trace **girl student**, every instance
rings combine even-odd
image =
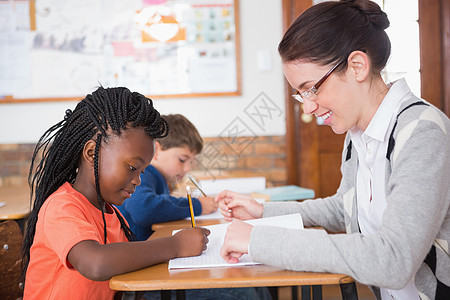
[[[329,234],[325,231],[311,229],[297,231],[264,226],[252,226],[238,220],[234,220],[228,228],[221,254],[229,262],[236,262],[242,254],[249,252],[255,261],[292,270],[330,272],[347,274],[364,284],[371,285],[377,299],[448,299],[450,292],[450,258],[449,254],[450,234],[450,121],[446,115],[425,101],[413,95],[404,78],[388,84],[384,82],[380,73],[385,66],[390,54],[390,42],[385,30],[389,25],[388,18],[376,3],[368,0],[322,2],[310,8],[297,18],[287,31],[278,47],[286,79],[295,90],[293,97],[302,103],[305,113],[321,118],[337,134],[346,133],[341,165],[342,179],[336,194],[329,197],[301,202],[260,204],[247,196],[228,191],[221,192],[216,198],[222,213],[227,219],[249,219],[300,212],[305,226],[321,226],[331,232],[346,232],[346,234]]]
[[[29,180],[34,196],[34,204],[28,223],[23,247],[25,280],[24,299],[113,299],[115,292],[109,288],[108,280],[114,275],[136,270],[177,257],[200,255],[206,248],[209,230],[197,227],[183,230],[171,237],[153,240],[137,241],[123,217],[114,206],[122,204],[133,192],[140,183],[140,174],[149,165],[154,153],[154,139],[166,136],[169,129],[167,123],[154,108],[150,99],[122,87],[114,88],[104,88],[100,87],[77,104],[73,111],[67,110],[64,119],[47,130],[36,145],[29,174]],[[41,160],[36,159],[42,154]]]

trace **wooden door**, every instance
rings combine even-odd
[[[317,197],[325,197],[335,193],[340,182],[341,177],[340,170],[340,163],[345,135],[338,135],[333,132],[330,127],[316,124],[315,117],[304,115],[301,108],[301,104],[291,98],[292,88],[286,83],[286,116],[287,166],[288,183],[314,189]],[[446,0],[419,0],[419,25],[420,37],[422,97],[443,110],[449,115],[450,109],[450,80],[449,76],[450,46],[449,30],[450,6]],[[298,15],[312,5],[312,0],[283,0],[283,19],[285,32]]]

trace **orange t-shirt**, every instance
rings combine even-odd
[[[73,189],[72,185],[66,182],[45,201],[39,212],[34,239],[30,252],[30,262],[27,270],[24,295],[24,300],[31,299],[113,299],[115,292],[109,288],[109,281],[93,281],[84,277],[70,265],[67,259],[68,254],[72,247],[83,240],[93,240],[103,244],[104,240],[104,229],[101,211],[95,207],[80,193]],[[105,214],[107,233],[107,243],[121,242],[128,241],[120,226],[120,222],[115,214]]]

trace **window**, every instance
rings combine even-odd
[[[386,12],[390,21],[390,26],[386,31],[390,39],[392,48],[391,51],[391,56],[386,68],[381,72],[385,82],[391,82],[400,78],[405,77],[412,91],[416,95],[421,95],[420,86],[420,50],[419,37],[418,14],[418,0],[373,0]]]

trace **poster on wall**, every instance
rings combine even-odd
[[[99,87],[122,86],[149,96],[163,97],[240,94],[238,50],[239,51],[236,1],[232,0],[40,0],[33,1],[14,0],[0,1],[0,98],[0,102],[29,101],[42,101],[84,96]]]

